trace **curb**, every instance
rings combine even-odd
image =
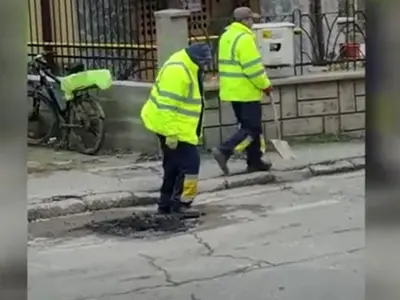
[[[34,204],[28,208],[28,221],[31,222],[43,219],[48,219],[77,214],[117,208],[124,208],[138,206],[145,206],[155,204],[158,198],[158,193],[154,192],[144,192],[136,193],[129,191],[118,191],[109,193],[91,194],[81,196],[59,197],[59,201],[50,200],[46,202],[38,203]],[[335,161],[328,161],[300,168],[289,170],[274,171],[274,174],[267,172],[234,175],[227,177],[221,177],[203,180],[199,183],[199,194],[208,193],[255,185],[261,185],[271,183],[293,182],[307,179],[312,177],[360,170],[365,168],[365,156]]]

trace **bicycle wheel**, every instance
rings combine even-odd
[[[41,145],[47,143],[52,137],[56,137],[57,131],[59,127],[59,117],[51,102],[51,100],[42,93],[34,89],[30,89],[28,92],[28,124],[27,133],[28,145]]]
[[[105,115],[103,109],[98,101],[92,95],[82,95],[70,103],[69,116],[69,125],[70,129],[69,136],[69,144],[71,148],[83,154],[94,155],[98,153],[104,143],[105,135]]]

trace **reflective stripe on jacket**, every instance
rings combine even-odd
[[[198,76],[199,69],[197,65],[191,61],[185,50],[181,50],[171,56],[161,69],[151,90],[150,96],[142,108],[141,115],[142,120],[146,128],[150,131],[165,136],[177,136],[179,141],[186,142],[194,145],[198,145],[202,129],[199,134],[195,131],[202,126],[202,120],[203,102],[199,87]]]
[[[263,90],[269,87],[271,84],[265,72],[261,57],[257,47],[255,35],[252,30],[240,23],[235,22],[226,28],[225,32],[221,36],[219,43],[218,65],[219,69],[220,100],[224,101],[237,101],[241,102],[260,101],[263,96]]]

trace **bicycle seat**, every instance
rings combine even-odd
[[[76,73],[83,72],[85,69],[85,67],[83,63],[81,62],[77,62],[79,63],[76,63],[66,66],[65,69],[68,75],[74,74]]]

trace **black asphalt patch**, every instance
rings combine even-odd
[[[95,223],[87,226],[88,228],[96,233],[123,237],[138,238],[147,238],[160,236],[183,232],[185,232],[197,226],[201,223],[201,218],[196,218],[190,217],[180,214],[161,215],[150,212],[142,212],[140,213],[135,213],[130,217]]]

